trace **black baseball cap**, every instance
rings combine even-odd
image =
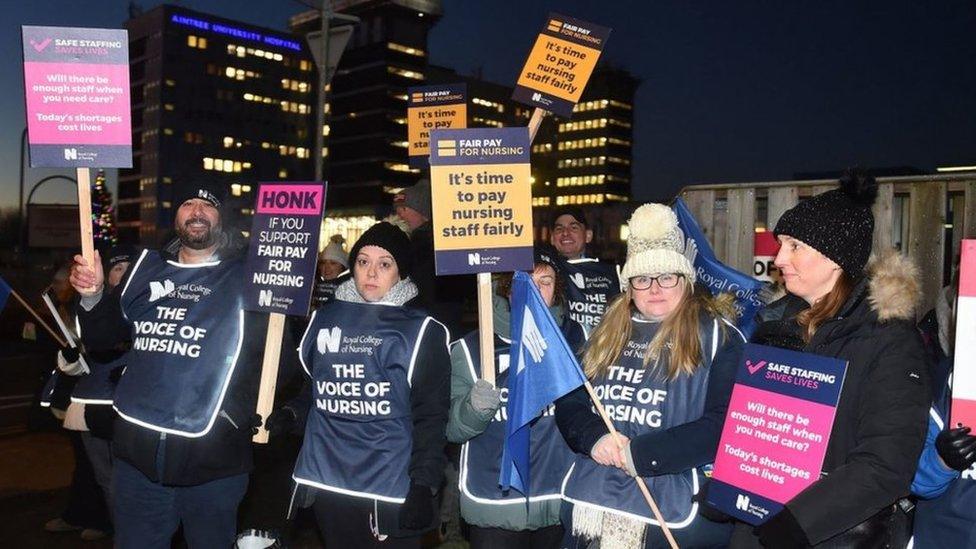
[[[552,213],[549,224],[550,228],[554,227],[556,222],[562,215],[571,215],[575,220],[583,225],[588,227],[588,223],[584,213],[583,209],[577,206],[565,206],[554,209]]]

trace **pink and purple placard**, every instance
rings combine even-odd
[[[976,331],[976,240],[965,239],[960,243],[960,279],[958,299],[956,309],[957,320],[955,332],[954,361],[950,428],[965,426],[976,429],[976,345],[973,340],[973,335]]]
[[[325,183],[290,183],[261,183],[258,190],[245,269],[244,308],[247,310],[303,316],[307,314],[315,281],[320,231],[326,191]]]
[[[747,343],[744,348],[716,456],[712,481],[708,494],[708,503],[729,515],[752,524],[760,524],[778,512],[790,500],[811,484],[819,479],[846,370],[846,362],[838,359]]]
[[[112,29],[22,26],[26,109],[31,167],[76,167],[127,168],[132,166],[132,147],[128,47],[127,31]]]

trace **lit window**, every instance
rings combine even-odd
[[[190,47],[196,48],[197,46],[197,37],[193,35],[189,35],[187,38],[187,45]]]
[[[214,168],[214,159],[209,157],[205,157],[204,159],[203,157],[203,166],[205,170],[213,170]]]
[[[391,42],[386,45],[391,50],[396,51],[410,55],[421,57],[423,57],[425,54],[424,50],[414,48]]]
[[[288,177],[288,173],[286,169],[283,168],[279,170],[278,175],[279,178],[283,179]]]
[[[231,185],[231,194],[234,196],[241,196],[241,185],[237,183],[235,183]]]
[[[232,67],[227,67],[225,71],[225,75],[229,78],[234,78],[234,77],[236,73],[236,69]]]
[[[384,167],[389,170],[398,172],[415,173],[420,173],[420,169],[412,168],[407,164],[403,163],[388,162],[384,162]]]
[[[223,144],[225,148],[229,148],[233,146],[234,144],[234,139],[231,137],[227,136],[223,138]]]
[[[423,80],[424,78],[423,73],[393,66],[387,66],[388,73],[397,75],[405,78],[417,80]]]

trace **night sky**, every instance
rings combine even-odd
[[[876,167],[911,166],[929,170],[942,165],[976,165],[976,2],[845,1],[796,2],[707,2],[683,0],[603,1],[491,1],[444,0],[444,16],[430,35],[429,61],[467,73],[481,70],[485,78],[511,86],[548,11],[552,10],[613,28],[603,59],[630,71],[641,80],[635,107],[634,198],[663,200],[686,184],[790,179],[795,172],[836,170],[854,164]],[[6,55],[0,62],[0,120],[5,130],[0,136],[0,164],[9,168],[0,175],[0,206],[16,204],[19,139],[24,122],[19,26],[23,24],[120,27],[127,16],[127,1],[40,0],[31,2],[7,2],[0,37]],[[179,2],[188,8],[284,30],[288,16],[305,8],[294,0],[206,0]],[[49,193],[39,193],[40,202],[65,198],[53,185]],[[31,170],[27,181],[35,181],[49,172]],[[142,1],[146,9],[160,2]]]

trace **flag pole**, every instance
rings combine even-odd
[[[678,549],[678,546],[650,492],[643,478],[636,475],[635,480],[644,497],[652,511],[670,545],[674,549]],[[623,449],[623,444],[616,429],[609,418],[600,400],[589,381],[587,380],[584,385],[598,413],[605,424],[619,449]]]
[[[60,345],[62,347],[67,347],[68,343],[64,341],[60,335],[48,325],[30,305],[12,288],[10,288],[10,294],[14,296],[17,301],[23,306]]]

